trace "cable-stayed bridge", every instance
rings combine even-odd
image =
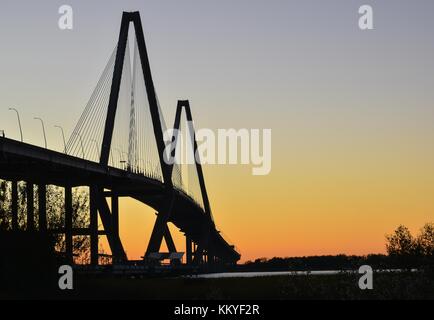
[[[164,238],[170,254],[178,252],[167,224],[172,223],[186,235],[186,264],[221,263],[235,263],[240,257],[234,246],[228,243],[216,228],[209,201],[200,160],[187,166],[167,161],[166,147],[171,143],[176,146],[169,155],[174,156],[180,149],[176,135],[166,137],[167,128],[159,103],[152,77],[140,16],[138,12],[123,12],[118,42],[79,120],[65,145],[64,152],[58,152],[2,137],[0,139],[0,178],[11,182],[11,200],[12,230],[18,230],[18,183],[24,180],[26,184],[26,230],[32,231],[49,232],[47,225],[47,185],[58,185],[65,189],[64,214],[64,227],[57,231],[65,236],[65,256],[73,263],[73,236],[90,236],[90,263],[98,265],[98,236],[106,235],[114,262],[128,261],[119,232],[119,197],[130,197],[151,207],[157,212],[157,217],[144,257],[145,262],[165,255],[159,251]],[[90,223],[88,228],[74,228],[72,191],[73,187],[89,187]],[[173,129],[185,130],[182,120],[193,121],[189,101],[178,101]],[[192,152],[198,149],[193,133]],[[103,230],[98,228],[98,218],[102,222]],[[134,27],[134,36],[131,36],[130,25]]]

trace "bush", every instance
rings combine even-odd
[[[412,268],[430,266],[434,265],[434,223],[426,223],[420,231],[420,234],[414,238],[408,228],[402,225],[395,230],[393,234],[386,236],[387,241],[386,246],[388,254],[393,260],[396,266],[400,268],[410,269]]]

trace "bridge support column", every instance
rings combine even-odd
[[[213,263],[214,265],[215,259],[215,258],[213,254],[213,253],[208,251],[207,254],[207,263],[212,265]]]
[[[14,180],[10,183],[12,183],[12,193],[11,198],[12,204],[11,202],[12,218],[12,229],[13,231],[17,231],[18,229],[18,182],[15,180]]]
[[[169,252],[174,253],[172,252],[177,252],[176,247],[170,232],[168,225],[166,224],[164,228],[164,238],[166,242],[167,247]]]
[[[118,231],[114,232],[113,220],[116,220],[115,223],[117,225],[116,229],[119,230],[119,224],[118,222],[119,212],[115,213],[115,218],[113,218],[113,214],[110,210],[110,208],[102,190],[97,190],[95,195],[97,198],[97,209],[99,212],[99,216],[101,220],[112,254],[113,258],[119,261],[123,261],[128,260],[124,250]],[[117,204],[115,199],[115,211],[119,211],[118,202]]]
[[[112,192],[111,200],[112,208],[112,215],[111,213],[112,221],[112,227],[113,237],[117,238],[121,238],[119,236],[119,198],[117,193],[113,191]],[[113,262],[116,262],[120,261],[122,257],[119,256],[119,250],[112,250],[113,260]]]
[[[34,186],[32,182],[27,182],[26,185],[27,206],[27,230],[30,231],[34,231],[35,227],[34,218]]]
[[[73,238],[72,233],[73,215],[72,192],[72,187],[70,186],[66,186],[65,189],[65,238],[66,256],[67,262],[71,264],[73,263]]]
[[[192,263],[192,241],[190,237],[186,235],[186,263],[187,265],[191,265]]]
[[[39,184],[38,187],[38,195],[39,215],[38,219],[39,217],[38,223],[40,232],[46,232],[47,230],[47,226],[46,205],[46,185],[44,184]]]
[[[97,212],[98,204],[98,191],[96,186],[91,186],[90,189],[90,243],[91,265],[98,265],[98,210]]]
[[[193,263],[197,265],[199,265],[203,263],[203,259],[204,253],[203,249],[201,245],[195,245],[194,256]]]
[[[159,252],[163,238],[166,238],[166,242],[168,247],[172,244],[170,233],[168,229],[167,223],[171,213],[173,205],[174,199],[173,193],[169,192],[166,196],[165,208],[157,214],[157,218],[149,241],[145,256],[151,253]],[[168,237],[165,236],[168,235]]]

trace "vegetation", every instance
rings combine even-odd
[[[393,234],[387,236],[387,242],[386,246],[388,254],[394,264],[401,268],[409,269],[412,268],[432,268],[434,265],[434,223],[427,223],[422,228],[418,236],[413,237],[407,227],[400,225]]]
[[[359,274],[347,273],[332,275],[273,276],[267,277],[243,278],[200,279],[188,278],[117,278],[112,276],[100,277],[77,277],[73,291],[63,291],[57,290],[45,296],[40,296],[39,292],[25,291],[25,297],[45,297],[59,299],[111,299],[186,300],[268,300],[275,299],[279,300],[298,299],[354,300],[377,299],[434,299],[434,279],[425,274],[405,272],[374,273],[374,285],[373,290],[360,290],[358,286]],[[2,296],[0,289],[0,298],[14,298],[11,294]],[[16,295],[23,298],[23,291]]]
[[[427,223],[421,229],[419,234],[414,238],[406,226],[400,226],[391,234],[386,236],[386,247],[387,255],[383,254],[372,254],[364,256],[347,255],[325,256],[293,257],[282,258],[276,257],[270,259],[262,258],[252,261],[248,261],[243,265],[238,266],[237,271],[280,271],[284,270],[288,271],[319,270],[356,270],[362,265],[369,265],[374,269],[378,270],[395,269],[417,269],[432,270],[434,267],[434,223]]]
[[[238,271],[304,271],[327,270],[356,270],[362,265],[369,265],[376,269],[386,269],[390,268],[390,260],[387,255],[377,254],[374,254],[366,256],[356,256],[338,255],[334,256],[330,255],[320,256],[296,257],[290,257],[284,258],[276,257],[269,259],[262,258],[252,261],[248,261],[243,265],[238,266]]]
[[[47,228],[53,231],[63,228],[65,223],[64,218],[64,189],[56,186],[49,185],[46,192],[47,196],[46,204],[47,220]],[[73,188],[73,228],[87,228],[89,225],[89,199],[88,194],[85,189],[79,188]],[[3,232],[12,230],[11,199],[11,185],[6,181],[0,179],[0,232]],[[90,258],[89,249],[90,245],[90,241],[89,237],[84,236],[74,237],[73,246],[74,254],[76,258],[76,262],[83,263],[89,262]],[[19,230],[25,230],[27,222],[26,217],[27,208],[26,189],[25,183],[18,183],[18,224]],[[61,233],[57,232],[51,232],[54,238],[54,247],[57,252],[65,252],[65,239]],[[34,206],[35,216],[38,217],[38,207],[37,186],[34,191]],[[36,217],[35,225],[38,229],[38,219]]]

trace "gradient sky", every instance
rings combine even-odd
[[[6,109],[12,105],[20,110],[25,141],[39,145],[44,144],[40,124],[32,118],[40,115],[46,122],[49,148],[62,150],[62,139],[54,124],[62,125],[69,134],[75,125],[117,41],[122,11],[140,10],[155,84],[167,123],[172,123],[177,99],[190,99],[196,126],[210,128],[271,128],[273,132],[272,173],[266,177],[252,176],[250,166],[206,166],[205,176],[216,223],[241,252],[244,260],[262,257],[344,253],[361,254],[384,251],[385,235],[402,223],[415,232],[426,222],[434,220],[434,38],[434,4],[433,0],[403,1],[304,0],[144,1],[0,1],[0,126],[10,138],[20,138],[15,115]],[[121,231],[129,258],[138,258],[144,252],[155,217],[149,207],[124,199],[121,203]],[[62,31],[57,27],[58,9],[64,3],[74,8],[74,31]],[[374,31],[358,30],[358,7],[370,3],[374,10]],[[176,237],[180,250],[184,250],[182,239],[178,233]]]

